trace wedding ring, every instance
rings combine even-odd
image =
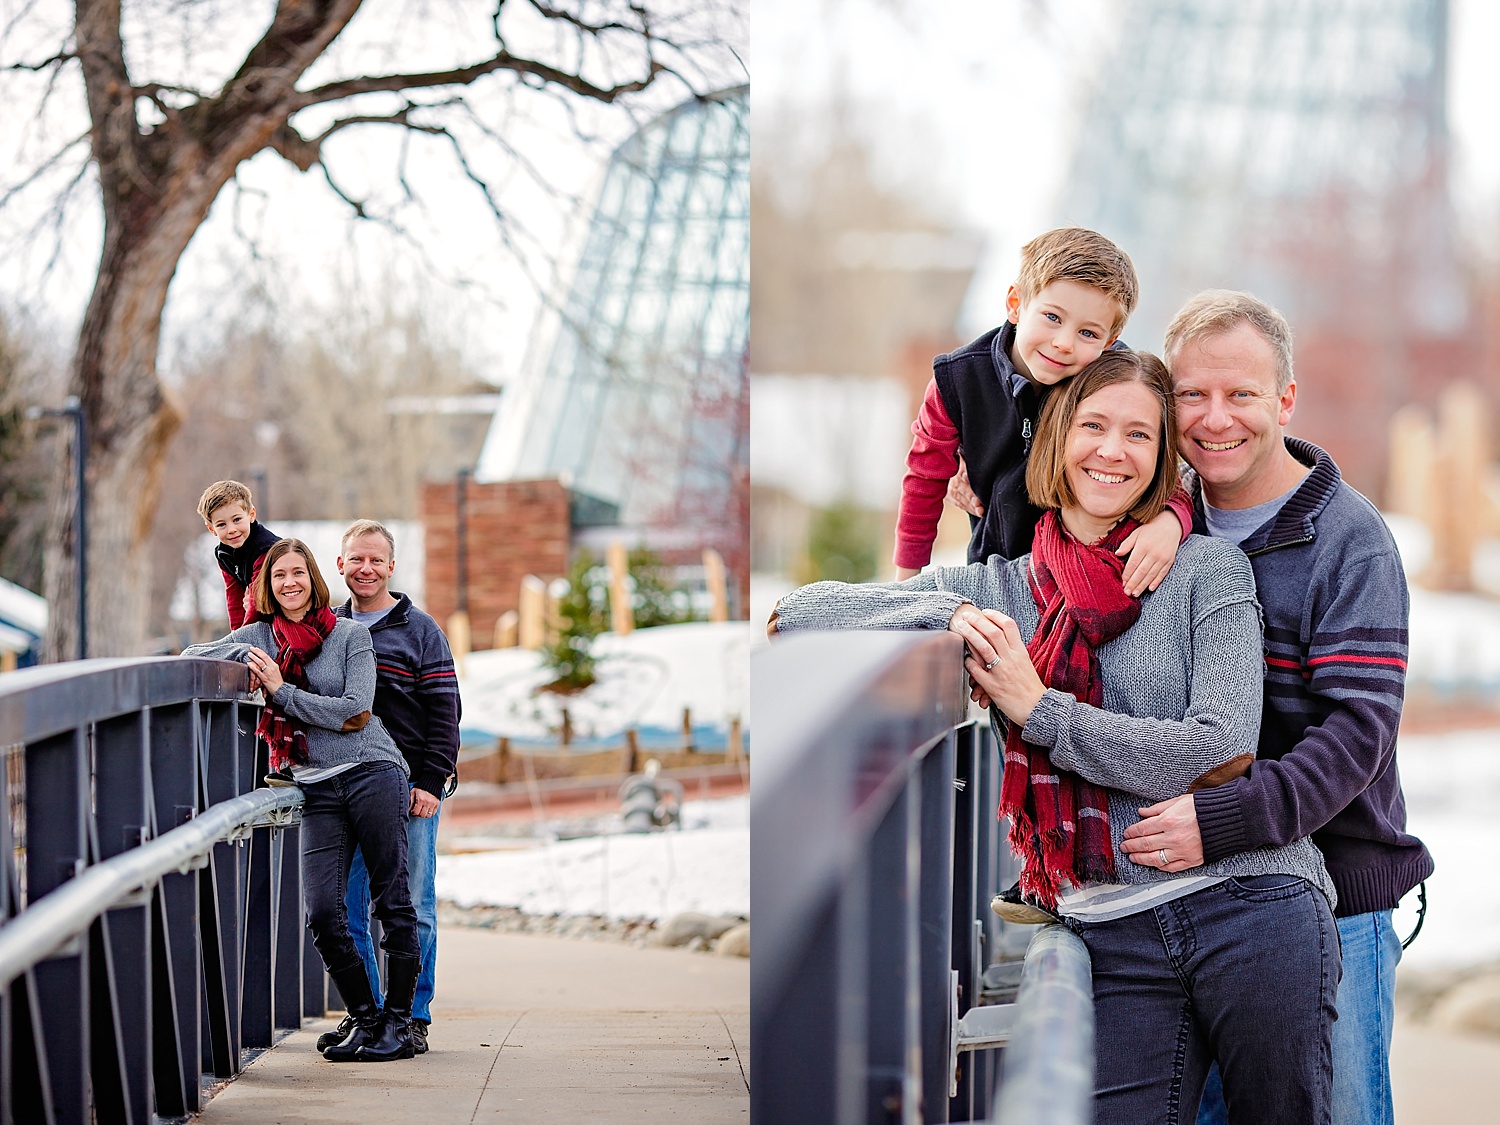
[[[1161,866],[1164,868],[1168,862],[1166,853],[1164,849],[1159,849],[1158,854]]]
[[[998,655],[996,657],[984,665],[984,669],[987,671],[991,670],[998,664],[1000,659]]]

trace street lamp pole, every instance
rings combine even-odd
[[[27,418],[36,419],[47,417],[71,417],[74,423],[74,534],[77,571],[77,635],[78,659],[87,657],[87,586],[86,489],[86,423],[80,399],[76,396],[68,396],[60,408],[31,407],[26,412]]]

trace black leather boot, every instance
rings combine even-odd
[[[385,1005],[378,1034],[357,1046],[354,1055],[355,1061],[368,1062],[381,1062],[413,1058],[415,1051],[411,1028],[411,1013],[420,966],[419,958],[387,953],[387,984]]]
[[[352,965],[336,970],[330,970],[330,974],[345,1002],[348,1018],[353,1021],[353,1028],[341,1039],[323,1049],[323,1056],[332,1062],[354,1061],[356,1049],[379,1036],[383,1021],[380,1009],[376,1004],[363,961],[356,961]]]

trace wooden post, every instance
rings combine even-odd
[[[694,750],[691,714],[690,708],[684,706],[682,724],[682,751],[690,751]]]
[[[718,552],[712,548],[704,548],[703,557],[708,590],[711,597],[710,622],[725,622],[729,621],[726,569],[722,558]]]
[[[743,742],[741,718],[737,715],[732,715],[729,720],[729,728],[725,760],[726,764],[740,762],[743,757]]]
[[[565,707],[561,709],[561,720],[560,737],[561,745],[565,747],[571,745],[573,732],[570,713],[568,709]]]
[[[471,641],[469,616],[467,610],[458,610],[448,617],[445,630],[458,672],[463,675],[467,656],[471,650]]]
[[[628,555],[623,542],[616,540],[607,547],[606,558],[609,571],[609,595],[612,631],[617,635],[624,636],[633,632],[635,625],[631,592],[629,586]]]
[[[515,610],[508,610],[497,618],[494,630],[493,643],[492,647],[499,649],[515,647],[518,641],[519,623],[519,613]]]
[[[542,647],[545,641],[546,623],[546,585],[539,577],[528,575],[522,579],[519,601],[518,644],[522,649],[534,651]]]
[[[507,784],[510,767],[511,749],[509,737],[502,736],[499,740],[498,760],[496,784]]]
[[[622,755],[621,772],[628,775],[636,772],[639,752],[638,734],[634,727],[625,729],[625,747]]]

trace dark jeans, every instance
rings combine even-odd
[[[1218,1058],[1232,1123],[1326,1125],[1331,1119],[1332,1082],[1331,1040],[1340,970],[1339,938],[1325,897],[1305,881],[1288,875],[1238,877],[1136,915],[1104,923],[1069,923],[1088,945],[1092,960],[1096,1019],[1096,1121],[1102,1123],[1193,1122],[1211,1060]]]
[[[361,962],[349,931],[345,900],[349,871],[356,847],[363,853],[368,869],[373,912],[383,926],[382,946],[388,953],[419,957],[416,916],[410,897],[407,870],[407,824],[410,788],[403,773],[394,762],[361,764],[325,780],[305,786],[301,829],[303,892],[309,930],[326,968],[340,970]]]

